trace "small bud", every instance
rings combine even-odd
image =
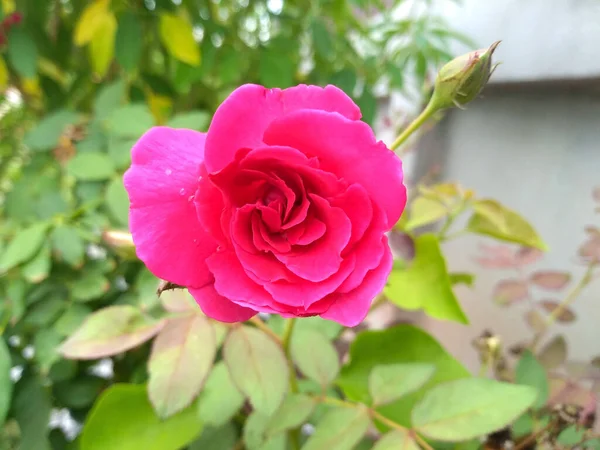
[[[438,110],[456,106],[460,108],[477,97],[487,83],[497,65],[492,65],[492,55],[501,41],[497,41],[488,48],[475,51],[469,53],[458,57],[443,66],[436,79],[434,92],[430,103]]]
[[[136,255],[135,248],[131,234],[125,231],[113,230],[107,230],[102,235],[103,241],[116,253],[120,256],[126,259],[136,259]]]

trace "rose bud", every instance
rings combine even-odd
[[[116,253],[120,256],[127,259],[136,259],[135,247],[133,241],[131,234],[125,231],[115,230],[108,230],[103,232],[102,237],[103,241]]]
[[[438,110],[448,108],[454,106],[461,108],[479,95],[491,76],[497,65],[492,65],[492,55],[501,41],[497,41],[488,48],[474,51],[458,57],[454,59],[442,67],[436,79],[434,92],[430,103]]]

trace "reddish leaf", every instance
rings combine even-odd
[[[600,202],[600,186],[598,186],[594,188],[592,192],[592,196],[595,202]]]
[[[216,343],[215,332],[210,322],[206,317],[199,315],[191,316],[168,320],[154,341],[148,365],[149,377],[148,389],[150,401],[158,415],[164,419],[186,408],[199,393],[211,369],[216,352]]]
[[[580,247],[579,252],[580,257],[585,261],[590,262],[600,262],[600,235],[593,234],[584,244]]]
[[[160,300],[165,310],[176,313],[179,312],[187,312],[194,311],[201,315],[201,311],[193,298],[186,289],[175,289],[162,292],[160,296]]]
[[[571,309],[565,308],[561,308],[560,312],[556,318],[557,321],[563,323],[569,323],[574,321],[576,317],[574,313]],[[551,300],[544,300],[540,302],[540,306],[551,315],[559,306],[559,303],[555,301]]]
[[[494,289],[493,294],[494,301],[502,305],[509,305],[516,302],[521,301],[527,298],[529,294],[527,284],[522,281],[514,279],[505,279],[507,280],[502,280],[497,283]]]
[[[539,271],[534,273],[530,277],[530,281],[538,287],[547,290],[561,290],[570,282],[571,278],[571,274],[566,272],[554,271]]]
[[[515,251],[513,247],[501,245],[493,246],[481,244],[480,247],[483,255],[474,259],[483,267],[493,269],[509,269],[523,266],[535,263],[543,256],[543,252],[537,249],[528,247],[520,247]]]
[[[538,361],[547,369],[553,369],[561,365],[565,362],[567,355],[567,345],[566,341],[562,335],[558,335],[551,340],[539,353],[537,356]]]
[[[537,333],[542,332],[546,327],[545,319],[540,313],[539,311],[533,309],[525,313],[525,320],[532,330]]]
[[[516,262],[521,266],[528,265],[532,264],[540,260],[544,254],[541,250],[535,248],[529,247],[522,247],[517,250],[515,256]]]
[[[157,321],[143,315],[141,311],[130,305],[119,305],[102,309],[89,316],[70,338],[61,345],[59,352],[67,359],[95,359],[118,354],[135,347],[152,338],[164,326],[164,321]]]

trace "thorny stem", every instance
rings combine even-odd
[[[437,111],[437,108],[433,106],[431,101],[426,107],[414,121],[409,124],[407,128],[403,131],[389,147],[391,150],[395,150],[399,147],[419,128]]]
[[[373,419],[390,428],[393,429],[402,431],[408,434],[412,437],[426,450],[434,450],[425,440],[413,430],[407,428],[387,418],[373,408],[367,408],[368,413]],[[316,399],[320,402],[346,408],[361,408],[365,406],[363,404],[355,403],[331,397],[321,396],[317,396]]]
[[[533,351],[537,346],[551,325],[553,325],[556,320],[580,295],[583,290],[593,279],[593,272],[596,267],[595,262],[588,265],[586,272],[574,288],[569,293],[561,303],[547,317],[542,330],[535,334],[530,347]]]

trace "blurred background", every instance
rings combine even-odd
[[[495,56],[502,62],[481,98],[461,110],[450,110],[429,123],[402,153],[410,184],[455,181],[483,196],[494,198],[528,218],[551,249],[528,264],[499,262],[510,250],[492,247],[480,237],[465,236],[444,245],[448,265],[453,271],[474,273],[474,285],[455,287],[472,325],[464,326],[382,307],[370,321],[375,328],[399,319],[421,323],[474,372],[480,365],[471,341],[487,329],[499,335],[507,347],[521,342],[535,329],[533,298],[547,302],[586,272],[580,260],[582,242],[600,255],[599,231],[585,226],[596,224],[599,193],[593,188],[600,183],[600,126],[600,60],[597,56],[600,33],[600,2],[596,0],[461,0],[0,0],[0,329],[8,346],[3,364],[10,365],[15,399],[0,390],[0,402],[12,404],[11,417],[30,441],[19,448],[66,448],[107,379],[145,381],[148,344],[118,358],[77,362],[62,359],[56,349],[93,312],[110,305],[132,305],[149,314],[161,306],[155,294],[157,280],[128,251],[127,225],[128,200],[121,179],[130,162],[129,149],[144,131],[157,124],[207,131],[213,111],[231,91],[244,82],[282,88],[298,84],[337,85],[355,100],[382,140],[389,143],[426,103],[439,67],[455,56],[503,40]],[[550,338],[564,334],[569,359],[576,364],[599,356],[600,282],[585,288]],[[569,277],[553,292],[531,290],[523,281],[533,270],[550,270]],[[499,284],[508,279],[517,287],[498,301]],[[7,443],[14,439],[14,426],[8,421],[1,435]],[[48,435],[43,424],[52,416],[53,431]]]

